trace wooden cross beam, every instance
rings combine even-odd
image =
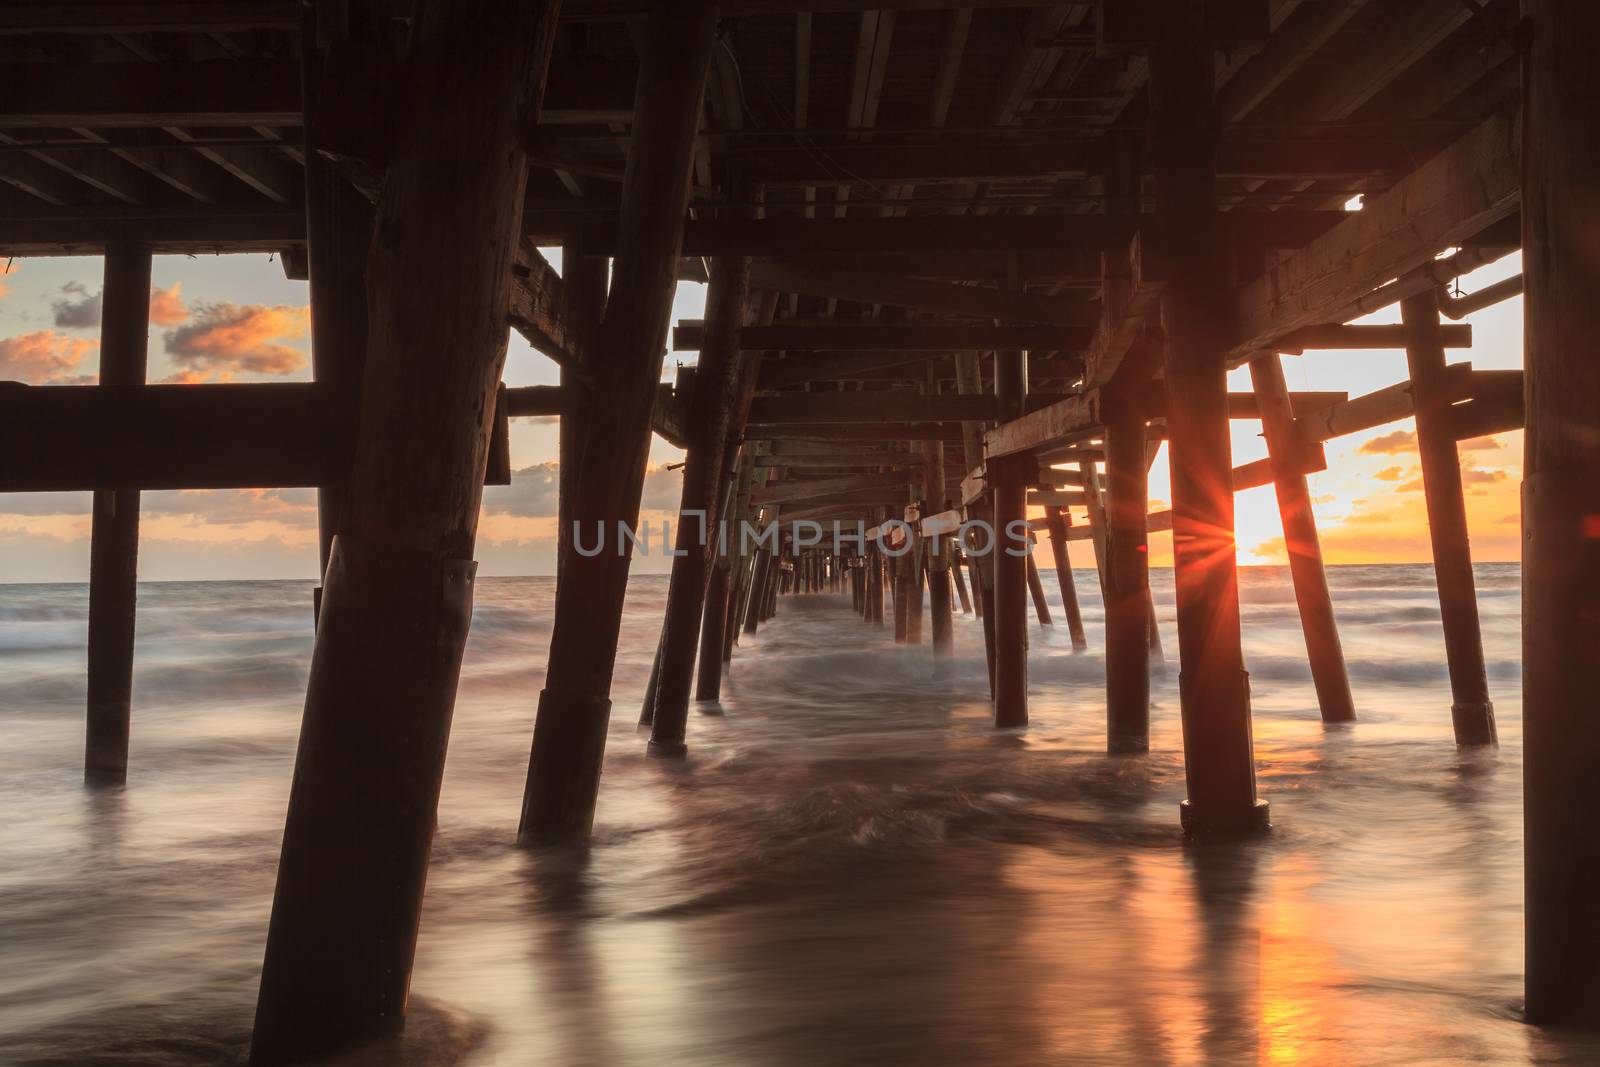
[[[30,386],[0,383],[0,453],[7,461],[0,469],[0,492],[67,491],[98,489],[205,489],[319,486],[341,479],[351,459],[328,445],[345,437],[336,428],[344,414],[329,387],[316,383],[282,383],[144,386],[131,391],[89,386]],[[507,405],[502,401],[496,412],[488,482],[499,485],[509,480],[509,445],[505,427]]]
[[[0,209],[0,256],[43,256],[103,254],[107,243],[125,242],[148,245],[158,254],[199,254],[254,251],[275,251],[306,242],[304,214],[297,208],[256,205],[219,205],[176,209],[153,208],[115,209],[100,207],[85,209],[50,208]]]
[[[787,480],[770,484],[752,491],[751,501],[759,504],[780,503],[853,492],[901,489],[911,484],[909,475],[905,469],[829,478]]]
[[[745,326],[740,333],[740,346],[747,351],[775,350],[796,351],[902,351],[935,352],[1013,350],[1053,351],[1080,347],[1089,340],[1090,330],[1080,327],[1046,326],[998,326],[983,324],[925,323],[866,323],[834,322],[794,324],[781,322],[770,326]],[[679,351],[700,349],[705,336],[703,323],[687,320],[674,329],[673,348]]]
[[[684,256],[750,255],[782,258],[821,253],[870,253],[1020,251],[1101,251],[1125,246],[1139,227],[1151,225],[1150,215],[1117,213],[1109,214],[902,217],[809,219],[779,216],[753,220],[696,219],[686,223],[682,248]],[[1222,227],[1231,240],[1250,247],[1299,249],[1347,218],[1349,212],[1283,210],[1272,212],[1232,212],[1222,215]],[[525,212],[525,233],[544,239],[576,233],[586,251],[598,255],[614,255],[619,236],[616,218]]]
[[[292,60],[238,58],[225,60],[100,63],[0,63],[0,128],[267,126],[294,126],[302,124],[300,63]]]
[[[1444,249],[1464,241],[1515,212],[1520,204],[1519,130],[1515,119],[1497,114],[1381,194],[1369,199],[1363,210],[1349,214],[1345,220],[1235,293],[1233,358],[1240,363],[1298,328],[1323,322],[1388,281],[1426,264]]]
[[[772,260],[757,260],[752,266],[752,285],[758,288],[917,309],[945,315],[1069,326],[1094,326],[1098,320],[1098,306],[1086,301],[992,288],[975,287],[876,273],[835,270],[812,265]]]
[[[823,393],[793,393],[776,396],[757,397],[752,404],[748,420],[751,425],[802,423],[880,423],[886,420],[897,422],[952,422],[995,419],[999,413],[997,401],[992,395],[924,395],[908,390],[876,390],[868,391]]]

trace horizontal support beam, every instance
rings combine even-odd
[[[941,423],[880,422],[864,423],[814,423],[769,424],[750,432],[749,436],[775,440],[788,438],[827,439],[840,443],[856,441],[872,442],[929,440],[951,442],[960,442],[962,438],[960,425]]]
[[[1402,350],[1406,347],[1405,330],[1401,324],[1355,325],[1324,324],[1299,328],[1286,335],[1273,346],[1275,351],[1285,354],[1299,354],[1311,350]],[[1472,347],[1473,337],[1471,325],[1446,325],[1441,328],[1441,340],[1445,348],[1462,349]]]
[[[768,358],[763,361],[758,380],[758,388],[773,390],[816,381],[883,377],[879,374],[897,368],[919,368],[893,377],[920,378],[926,374],[921,368],[929,361],[949,357],[947,350],[919,351],[908,350],[899,352],[841,353],[823,355],[787,356],[781,359]]]
[[[992,458],[1033,451],[1097,429],[1101,424],[1099,391],[1092,390],[1084,394],[1071,396],[985,432],[984,456]]]
[[[753,426],[794,423],[880,423],[886,421],[913,422],[952,422],[991,420],[998,416],[998,402],[992,394],[927,396],[905,389],[826,393],[795,393],[754,398],[747,421]]]
[[[1302,327],[1323,322],[1390,280],[1424,265],[1445,249],[1460,244],[1516,211],[1520,202],[1519,129],[1513,117],[1494,116],[1411,173],[1386,192],[1369,199],[1366,206],[1257,279],[1239,288],[1235,296],[1235,357],[1241,359],[1275,346],[1280,338]]]
[[[0,256],[45,256],[102,254],[107,243],[124,242],[149,245],[157,254],[201,254],[277,250],[306,241],[304,214],[296,208],[225,207],[217,206],[176,211],[107,208],[28,210],[24,213],[0,213]]]
[[[1045,141],[968,144],[856,144],[815,146],[782,146],[733,151],[728,157],[730,165],[741,171],[752,184],[779,185],[918,183],[964,183],[988,181],[1037,181],[1066,177],[1083,179],[1105,172],[1107,151],[1102,141]],[[1223,140],[1218,146],[1218,177],[1225,179],[1296,179],[1337,180],[1380,175],[1401,169],[1409,162],[1401,146],[1392,141],[1349,138],[1338,140]]]
[[[1009,321],[1087,327],[1098,322],[1098,306],[1087,301],[991,288],[967,286],[885,274],[847,271],[774,260],[756,260],[751,267],[751,287],[861,302],[919,309],[940,314]]]
[[[0,63],[0,128],[268,126],[297,126],[303,122],[299,65],[297,61],[235,58],[225,60],[98,63]]]
[[[351,459],[329,443],[351,438],[333,392],[319,383],[277,383],[144,386],[134,390],[114,390],[96,386],[33,386],[0,382],[0,475],[0,493],[121,489],[212,489],[312,487],[341,481]],[[509,479],[507,456],[491,456],[489,479],[497,485]],[[507,402],[497,410],[495,438],[504,449]]]
[[[753,220],[688,220],[681,249],[684,256],[742,255],[789,258],[799,254],[1000,251],[1101,251],[1125,247],[1139,228],[1152,223],[1149,215],[1119,214],[944,216],[933,217],[814,219],[781,217]],[[1300,249],[1350,216],[1346,211],[1283,211],[1269,212],[1230,212],[1221,216],[1223,231],[1234,241],[1250,247]],[[575,232],[587,254],[614,255],[618,242],[618,222],[613,218],[564,215],[535,211],[525,213],[526,232],[545,241]]]
[[[563,366],[576,367],[585,362],[599,324],[594,318],[577,316],[566,298],[562,279],[535,248],[525,241],[513,268],[514,280],[509,317],[511,324],[533,348]]]
[[[939,352],[1012,350],[1053,351],[1081,347],[1090,338],[1088,328],[1064,326],[1001,326],[974,324],[920,323],[779,323],[769,326],[745,326],[740,332],[740,347],[748,351],[784,350],[789,351],[934,351]],[[673,349],[677,351],[699,350],[705,341],[704,323],[690,320],[674,328]]]
[[[0,9],[0,34],[40,33],[55,34],[113,34],[229,32],[262,29],[297,31],[302,24],[302,5],[294,0],[189,0],[185,2],[86,2],[63,3],[58,0],[11,0]]]
[[[779,503],[845,492],[906,488],[909,484],[909,473],[904,469],[832,478],[789,480],[769,484],[765,487],[754,489],[751,494],[752,502],[758,504]]]

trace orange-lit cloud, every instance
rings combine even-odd
[[[1391,482],[1397,482],[1407,477],[1412,473],[1411,469],[1395,466],[1390,466],[1379,471],[1373,476],[1379,480]]]
[[[167,289],[152,288],[149,313],[151,325],[166,327],[179,325],[187,320],[189,316],[188,309],[181,295],[181,283],[175,283]]]
[[[1359,452],[1368,455],[1393,455],[1417,451],[1417,440],[1414,432],[1405,430],[1396,430],[1371,439],[1360,446]]]
[[[280,342],[298,340],[309,330],[309,307],[238,305],[228,302],[195,304],[193,319],[165,335],[165,349],[183,369],[221,376],[242,372],[265,374],[288,374],[306,367],[305,353]]]
[[[48,329],[0,340],[0,380],[18,380],[31,384],[85,384],[94,377],[75,373],[83,359],[98,348],[98,341],[70,337]]]

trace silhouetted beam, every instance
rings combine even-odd
[[[751,501],[758,504],[780,503],[812,497],[865,490],[896,489],[908,485],[911,477],[905,470],[899,470],[828,478],[789,480],[769,484],[752,492]]]
[[[1404,349],[1404,328],[1399,325],[1375,325],[1319,325],[1304,327],[1285,335],[1273,347],[1277,352],[1297,354],[1309,350],[1359,350]],[[1470,325],[1446,325],[1440,331],[1446,348],[1472,348],[1472,330]]]
[[[893,11],[897,12],[939,10],[952,6],[950,0],[725,0],[718,6],[721,17],[740,17],[817,12],[859,13],[869,11]],[[608,20],[635,17],[649,13],[649,0],[567,0],[562,9],[562,18],[569,20]],[[1047,0],[960,0],[963,7],[981,9],[1046,7],[1054,5]]]
[[[920,366],[929,360],[947,357],[947,351],[913,351],[885,353],[846,353],[806,357],[788,356],[782,360],[764,359],[760,372],[759,387],[763,389],[777,389],[813,381],[875,377],[881,372],[903,367]],[[907,372],[905,377],[922,377],[922,371]]]
[[[873,423],[884,421],[930,422],[988,420],[998,417],[998,408],[991,396],[925,395],[907,390],[881,390],[872,392],[800,393],[755,398],[748,420],[753,425],[832,422]]]
[[[344,417],[329,387],[318,383],[262,383],[210,385],[154,385],[123,393],[83,386],[33,386],[0,382],[0,487],[0,493],[102,489],[206,489],[319,486],[349,467],[349,457],[327,443],[342,439],[334,424]],[[491,455],[490,485],[507,480]],[[501,437],[507,404],[494,415]]]
[[[778,323],[771,326],[747,326],[740,332],[741,346],[746,350],[829,351],[848,350],[871,351],[904,350],[950,352],[960,350],[989,351],[998,349],[1027,350],[1054,350],[1078,348],[1088,341],[1091,330],[1079,327],[966,325],[909,323],[871,323]],[[673,350],[699,350],[705,332],[699,322],[689,321],[674,328]]]
[[[298,209],[220,206],[179,210],[86,208],[82,209],[28,209],[22,212],[0,211],[0,255],[31,256],[84,255],[102,253],[107,242],[126,241],[150,245],[157,254],[272,251],[306,241],[304,217]]]
[[[870,183],[914,181],[918,183],[1040,180],[1052,177],[1089,177],[1104,170],[1106,151],[1101,141],[1058,141],[973,145],[830,145],[823,149],[783,146],[733,152],[729,163],[742,169],[749,180],[772,186],[849,182]],[[1219,176],[1226,178],[1267,178],[1334,179],[1367,176],[1400,170],[1409,160],[1394,142],[1365,140],[1317,141],[1264,139],[1249,141],[1227,141],[1219,146]]]
[[[0,127],[101,127],[290,126],[302,123],[299,63],[293,61],[233,59],[192,62],[182,61],[107,63],[30,63],[0,64]]]
[[[1029,451],[1065,440],[1073,436],[1090,432],[1101,426],[1099,390],[1091,390],[1087,394],[1071,396],[995,428],[985,433],[984,452],[986,457],[993,458]]]
[[[582,363],[599,326],[594,316],[585,316],[574,310],[566,295],[562,279],[534,248],[525,246],[519,252],[517,265],[513,268],[514,277],[510,317],[511,324],[535,349],[563,366],[576,366]]]
[[[302,5],[294,0],[250,0],[190,2],[45,3],[38,0],[13,0],[0,10],[0,34],[37,33],[81,34],[183,33],[226,32],[258,29],[299,30],[302,20]]]
[[[967,286],[875,273],[843,271],[773,260],[757,260],[752,267],[752,284],[759,288],[932,311],[939,314],[1069,326],[1094,326],[1098,320],[1098,305],[1085,301],[1005,290]]]
[[[956,442],[961,440],[960,427],[953,424],[896,422],[846,423],[813,423],[773,423],[752,431],[749,436],[777,440],[788,438],[829,439],[842,445],[851,441],[903,441],[934,440]]]
[[[1010,281],[1014,264],[1017,280],[1049,282],[1064,288],[1099,289],[1101,282],[1099,250],[1074,249],[1006,251],[928,252],[887,252],[868,249],[855,252],[814,253],[802,251],[783,254],[784,262],[799,266],[811,266],[827,270],[846,270],[856,273],[881,273],[895,276],[950,280]]]
[[[559,416],[564,410],[561,386],[533,386],[506,389],[507,416],[512,417]]]
[[[756,220],[692,220],[686,224],[682,251],[685,256],[743,255],[781,257],[827,252],[848,253],[1104,250],[1126,246],[1140,224],[1149,225],[1149,217],[1132,214],[810,219],[779,217]],[[1299,249],[1350,216],[1346,211],[1285,211],[1225,214],[1222,219],[1223,231],[1243,246]],[[596,255],[613,255],[619,238],[616,219],[531,214],[525,219],[528,234],[577,232],[585,249]]]
[[[1291,331],[1325,320],[1381,285],[1429,262],[1440,252],[1483,231],[1488,226],[1515,213],[1520,201],[1519,136],[1516,121],[1496,115],[1444,150],[1316,240],[1235,292],[1233,359],[1242,362],[1254,352],[1270,348]]]

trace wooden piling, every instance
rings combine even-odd
[[[964,614],[973,614],[974,607],[965,578],[965,559],[958,542],[953,538],[948,541],[950,554],[949,569],[962,610]]]
[[[1300,461],[1306,447],[1297,434],[1293,409],[1278,353],[1264,352],[1250,361],[1250,374],[1262,417],[1263,431],[1274,469],[1274,482],[1295,593],[1323,722],[1350,722],[1357,718],[1335,617],[1304,469]]]
[[[1522,224],[1526,291],[1525,449],[1523,494],[1522,625],[1527,1017],[1536,1024],[1592,1027],[1600,1016],[1600,913],[1594,906],[1595,887],[1600,884],[1600,828],[1593,809],[1594,786],[1600,779],[1600,722],[1594,712],[1600,690],[1600,451],[1595,414],[1600,411],[1600,365],[1594,358],[1593,339],[1600,335],[1600,265],[1593,253],[1593,221],[1600,216],[1600,149],[1593,135],[1600,74],[1591,52],[1600,33],[1600,8],[1586,0],[1523,0],[1526,27]]]
[[[765,616],[766,593],[769,582],[770,572],[776,565],[774,557],[770,550],[762,548],[756,554],[751,582],[751,591],[747,603],[747,609],[743,625],[744,633],[753,635],[758,632],[759,625]]]
[[[1198,836],[1232,836],[1266,828],[1267,805],[1256,797],[1248,686],[1241,646],[1226,368],[1229,294],[1216,201],[1216,122],[1213,95],[1213,55],[1200,4],[1172,8],[1169,40],[1152,48],[1150,71],[1151,131],[1158,222],[1168,241],[1170,268],[1163,308],[1181,673],[1180,685],[1188,797],[1183,808],[1184,829]]]
[[[1040,574],[1031,551],[1026,560],[1026,576],[1032,603],[1040,626],[1053,625]]]
[[[985,466],[992,488],[996,544],[994,553],[994,720],[997,728],[1022,727],[1028,723],[1027,688],[1027,648],[1028,560],[1032,557],[1026,522],[1026,483],[1019,456],[999,460],[990,459]],[[996,394],[1003,418],[1019,418],[1024,409],[1028,385],[1025,352],[996,352],[995,357]]]
[[[1144,415],[1125,389],[1112,388],[1102,392],[1102,417],[1105,423],[1106,487],[1104,572],[1107,721],[1107,751],[1116,754],[1140,754],[1149,750],[1149,672],[1150,664],[1147,530],[1147,481],[1145,461],[1146,428]]]
[[[623,181],[620,241],[613,266],[610,296],[596,345],[607,359],[606,404],[596,404],[585,426],[583,479],[573,509],[574,520],[590,529],[637,523],[657,391],[674,294],[694,145],[715,25],[713,0],[656,0],[651,4],[635,95],[633,131]],[[609,694],[631,555],[628,544],[617,544],[589,557],[572,550],[562,562],[545,688],[540,696],[519,837],[528,842],[581,842],[591,828],[610,711]]]
[[[87,700],[85,782],[93,786],[118,786],[126,782],[129,752],[137,586],[140,492],[136,489],[104,489],[93,492],[87,658]],[[152,258],[149,247],[118,242],[105,247],[99,384],[101,388],[132,393],[144,384],[146,374]]]
[[[1088,647],[1068,549],[1068,530],[1071,524],[1070,513],[1065,508],[1045,507],[1045,515],[1055,568],[1073,649],[1080,652]]]
[[[496,394],[503,371],[515,247],[520,239],[527,163],[522,148],[530,119],[536,117],[558,16],[552,3],[499,4],[479,18],[461,18],[451,4],[419,4],[412,28],[407,75],[430,89],[398,117],[377,211],[369,281],[372,316],[356,451],[327,571],[263,966],[251,1056],[254,1067],[269,1067],[323,1058],[362,1042],[399,1033],[403,1020],[460,661],[470,619],[474,543]],[[450,278],[451,301],[424,298],[423,279]]]
[[[931,625],[932,648],[936,660],[952,655],[954,638],[951,595],[950,572],[951,539],[943,534],[929,539],[924,539]],[[946,475],[943,442],[920,442],[923,464],[922,502],[930,514],[946,510]]]
[[[1436,290],[1430,289],[1401,301],[1401,312],[1407,339],[1406,349],[1416,414],[1417,436],[1453,701],[1451,711],[1457,745],[1492,745],[1498,743],[1495,719],[1489,696],[1476,597],[1459,454],[1453,427],[1451,406],[1454,399],[1448,382]]]
[[[997,543],[994,552],[993,632],[995,653],[994,672],[994,721],[997,728],[1022,727],[1028,723],[1027,688],[1027,612],[1028,602],[1027,559],[1030,546],[1023,528],[1025,521],[1026,485],[1014,463],[991,460],[989,474],[993,480],[994,510]]]
[[[668,589],[661,674],[657,686],[655,715],[648,752],[655,756],[681,757],[687,752],[684,742],[697,645],[708,603],[708,584],[716,554],[725,453],[736,448],[750,404],[742,386],[754,389],[754,376],[741,376],[739,339],[749,287],[750,265],[747,257],[727,256],[713,259],[707,297],[706,338],[700,355],[688,421],[692,435],[687,452],[674,557]],[[713,635],[717,649],[721,646],[721,631]],[[689,515],[692,511],[701,513],[697,521]]]

